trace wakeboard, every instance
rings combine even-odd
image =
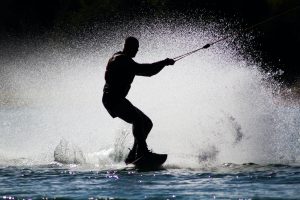
[[[130,164],[132,164],[138,169],[160,169],[167,159],[167,154],[147,154],[138,158],[134,161]]]

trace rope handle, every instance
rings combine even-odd
[[[192,54],[202,49],[210,48],[209,47],[213,44],[208,44],[210,43],[207,44],[200,48],[189,52],[179,56],[173,58],[173,59],[175,62],[182,59],[183,58],[190,55],[191,54]]]

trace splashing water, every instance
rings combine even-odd
[[[133,139],[130,134],[125,137],[122,133],[130,131],[131,127],[118,119],[113,120],[107,113],[101,103],[104,70],[108,59],[114,52],[121,50],[124,38],[130,34],[140,39],[140,51],[135,59],[138,62],[153,62],[169,57],[174,57],[220,38],[223,30],[222,23],[210,24],[208,28],[200,23],[183,23],[173,19],[165,22],[155,21],[150,23],[146,20],[132,23],[131,26],[125,25],[104,27],[105,31],[98,34],[93,39],[66,43],[62,46],[50,40],[38,44],[40,48],[29,46],[26,54],[3,63],[1,87],[0,162],[5,163],[16,159],[25,158],[31,163],[37,164],[53,162],[53,151],[63,138],[77,145],[86,155],[87,162],[94,164],[109,163],[120,163]],[[151,78],[135,77],[128,99],[147,114],[152,119],[154,126],[148,138],[148,145],[156,152],[169,154],[167,165],[172,166],[196,168],[204,163],[217,164],[228,162],[233,163],[284,163],[299,162],[299,139],[300,121],[299,106],[287,102],[276,93],[281,86],[273,81],[268,83],[270,76],[259,71],[259,64],[245,59],[237,46],[233,47],[228,40],[182,60],[172,66],[168,66],[159,74]],[[116,139],[119,143],[114,145]],[[246,41],[246,46],[251,43]]]

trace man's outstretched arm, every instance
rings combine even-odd
[[[176,62],[172,59],[167,58],[167,59],[157,62],[149,64],[141,64],[135,63],[134,66],[134,71],[136,75],[143,76],[152,76],[160,72],[165,66],[170,65],[172,65]]]

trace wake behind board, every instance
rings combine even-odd
[[[153,155],[146,155],[141,157],[137,159],[133,162],[130,164],[132,164],[138,169],[160,169],[164,163],[167,159],[168,154],[157,154]]]

